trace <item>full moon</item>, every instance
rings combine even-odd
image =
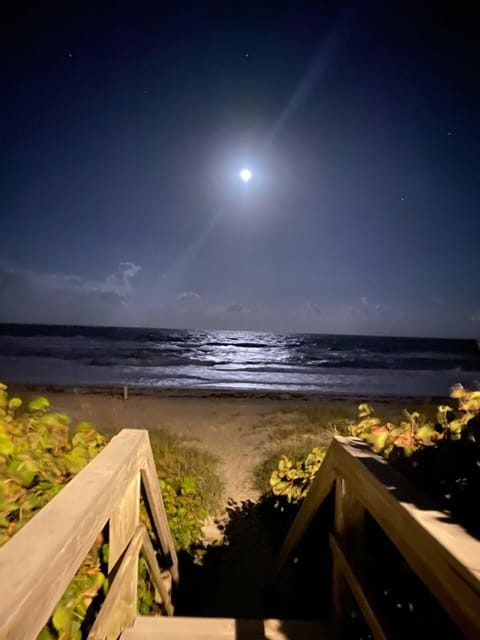
[[[247,168],[243,168],[240,172],[240,176],[241,178],[244,182],[248,182],[250,181],[252,177],[252,173],[250,169]]]

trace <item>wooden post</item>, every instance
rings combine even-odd
[[[128,399],[128,385],[124,385],[123,388],[123,399],[126,400]]]
[[[335,488],[335,504],[334,527],[336,539],[347,556],[348,560],[359,563],[362,552],[365,509],[355,497],[342,477],[337,477]],[[340,637],[344,637],[346,624],[351,616],[355,601],[343,572],[338,562],[338,558],[334,553],[333,561],[332,591],[334,619]]]
[[[134,477],[111,516],[109,523],[109,548],[108,571],[110,576],[114,568],[132,539],[137,529],[139,522],[140,490],[140,471]],[[129,575],[123,581],[124,586],[121,601],[121,605],[117,608],[109,622],[109,628],[110,632],[120,631],[124,628],[132,625],[136,615],[137,603],[138,569],[138,561],[129,563],[128,570]]]

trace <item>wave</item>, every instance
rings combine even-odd
[[[444,393],[448,388],[445,383],[461,382],[469,384],[480,378],[480,352],[475,341],[318,335],[277,335],[270,333],[149,329],[78,327],[36,327],[21,325],[0,325],[0,379],[22,382],[49,381],[58,384],[125,384],[155,386],[198,386],[225,385],[232,388],[262,385],[274,389],[297,387],[335,391],[360,389],[369,384],[372,389],[387,388],[392,392],[394,387],[411,393],[414,379],[419,385],[419,389],[433,389],[435,384],[439,386],[438,393]]]

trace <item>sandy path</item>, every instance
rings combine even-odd
[[[286,415],[289,423],[294,422],[297,415],[300,420],[299,403],[265,399],[178,398],[132,397],[125,401],[120,398],[86,394],[48,393],[53,409],[67,413],[74,421],[85,420],[94,422],[99,429],[106,433],[116,432],[122,428],[148,428],[153,439],[157,430],[165,430],[181,437],[191,444],[212,452],[220,460],[219,473],[226,483],[225,498],[237,501],[258,498],[258,493],[251,487],[251,473],[256,464],[262,460],[276,428],[286,426]]]

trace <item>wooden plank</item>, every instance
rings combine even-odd
[[[174,613],[171,598],[160,571],[157,561],[154,549],[147,531],[144,528],[144,532],[142,544],[142,549],[153,583],[160,595],[168,616],[173,616]]]
[[[147,617],[139,616],[135,621],[133,628],[125,630],[121,636],[121,640],[136,640],[173,639],[182,640],[186,639],[207,640],[214,638],[220,638],[224,640],[238,640],[242,638],[250,638],[254,640],[319,640],[317,639],[330,640],[334,637],[328,624],[315,620],[295,620],[261,619],[255,620],[227,618],[160,617]]]
[[[348,550],[349,556],[359,562],[363,551],[363,539],[365,512],[363,505],[357,500],[343,477],[338,476],[335,485],[335,496],[334,529],[344,548]],[[346,622],[349,618],[354,607],[354,601],[350,586],[335,554],[333,560],[332,593],[333,614],[338,633],[343,637]]]
[[[152,518],[152,525],[160,544],[166,561],[171,565],[167,568],[171,571],[174,582],[178,583],[179,579],[178,560],[175,548],[174,543],[168,523],[162,496],[160,490],[159,483],[149,439],[147,432],[148,444],[145,450],[145,464],[141,471],[142,480],[149,508]]]
[[[375,639],[376,640],[387,640],[389,636],[385,630],[385,626],[381,619],[381,617],[372,604],[359,577],[352,568],[341,548],[334,536],[330,535],[330,545],[333,555],[333,559],[335,564],[345,580],[359,608]]]
[[[334,519],[334,529],[337,535],[342,542],[343,547],[347,549],[350,557],[357,559],[363,552],[363,543],[365,519],[365,508],[362,503],[358,500],[353,490],[342,476],[338,476],[336,482],[335,508]]]
[[[34,640],[47,621],[57,603],[93,544],[97,535],[104,527],[111,513],[144,463],[146,448],[149,442],[147,432],[138,430],[124,430],[114,437],[108,446],[0,550],[0,638]]]
[[[115,640],[124,629],[133,625],[136,615],[136,605],[132,611],[131,602],[136,604],[137,596],[137,580],[132,584],[131,576],[133,572],[138,573],[138,556],[143,543],[145,529],[144,525],[139,525],[121,560],[101,609],[88,636],[88,640]]]
[[[333,488],[335,480],[335,474],[332,462],[332,456],[330,447],[306,497],[303,502],[282,546],[277,563],[277,573],[282,571],[293,552],[300,542],[306,530],[323,502]]]
[[[378,456],[372,453],[365,444],[358,440],[337,437],[330,446],[336,471],[346,479],[366,508],[398,549],[413,570],[430,590],[467,638],[480,639],[480,543],[455,522],[448,522],[445,514],[441,512],[432,500],[412,486],[410,482]]]
[[[133,537],[139,523],[140,491],[140,470],[134,476],[118,504],[112,513],[109,522],[109,539],[108,572],[110,573]]]
[[[140,471],[138,471],[133,478],[112,514],[109,521],[109,537],[108,568],[109,580],[115,567],[115,566],[133,538],[139,523],[140,499]],[[130,563],[130,573],[123,578],[123,591],[119,607],[115,612],[115,617],[124,629],[135,617],[137,610],[138,564]]]

